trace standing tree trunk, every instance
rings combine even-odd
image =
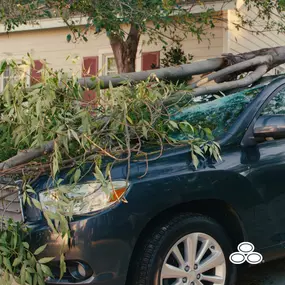
[[[128,36],[126,40],[122,39],[120,36],[113,34],[110,37],[110,42],[115,58],[118,71],[118,73],[124,73],[135,72],[135,67],[136,57],[140,36],[139,32],[135,26],[131,24],[131,26]]]

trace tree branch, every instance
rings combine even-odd
[[[52,152],[54,148],[54,141],[50,141],[41,147],[33,149],[26,150],[21,152],[7,160],[1,163],[0,164],[0,170],[2,170],[14,167],[28,162],[41,156]]]
[[[225,91],[236,88],[246,87],[253,83],[257,80],[261,78],[268,70],[268,66],[265,64],[262,65],[257,67],[255,71],[248,75],[244,78],[243,79],[226,82],[218,84],[214,86],[210,86],[197,88],[193,90],[193,94],[195,97],[207,94],[211,94],[216,93],[221,91]]]
[[[248,75],[244,78],[243,79],[226,82],[222,83],[212,86],[207,86],[193,89],[192,91],[181,91],[174,94],[165,101],[165,104],[168,105],[172,104],[178,101],[179,101],[179,97],[182,97],[181,101],[180,99],[180,104],[185,103],[185,101],[190,100],[194,97],[200,96],[202,95],[219,93],[219,92],[233,89],[238,88],[246,87],[253,83],[257,80],[261,78],[268,70],[268,66],[265,64],[262,65],[257,67],[255,71]]]
[[[241,72],[248,71],[252,71],[253,67],[260,65],[258,66],[265,64],[269,65],[269,64],[273,59],[271,55],[268,55],[264,56],[258,56],[252,59],[242,62],[236,64],[225,68],[216,72],[212,73],[208,76],[204,77],[191,85],[189,89],[193,89],[201,86],[211,81],[214,81],[219,79],[219,78],[224,76],[230,74],[241,71]]]

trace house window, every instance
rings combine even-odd
[[[144,71],[148,70],[157,69],[160,67],[160,51],[156,51],[154,52],[148,52],[142,53],[142,70]]]
[[[7,67],[4,72],[3,74],[2,89],[4,89],[8,83],[10,79],[12,70],[11,69],[10,67]]]
[[[118,73],[118,72],[116,64],[115,57],[112,55],[105,55],[104,58],[104,66],[103,64],[104,70],[104,74],[106,75],[110,75],[108,76],[113,75]]]
[[[30,71],[28,67],[22,67],[17,70],[14,69],[8,66],[3,73],[0,79],[0,92],[2,92],[7,85],[8,83],[13,84],[14,84],[23,77],[25,78],[26,84],[28,87],[30,84],[29,75],[29,71]]]

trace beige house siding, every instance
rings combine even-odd
[[[267,32],[263,34],[258,35],[249,31],[242,29],[237,30],[233,23],[238,22],[238,18],[234,10],[228,10],[228,41],[227,52],[235,54],[240,53],[247,52],[263,48],[267,48],[285,45],[285,35],[279,34],[275,32]],[[244,2],[239,0],[237,4],[240,11],[252,19],[256,19],[256,11],[252,10],[248,11],[246,10],[242,2]],[[284,71],[284,66],[279,67],[275,69],[283,72]],[[258,29],[258,25],[263,23],[256,22],[256,27],[254,27],[257,32]],[[271,73],[275,73],[274,69]]]
[[[62,68],[67,71],[81,72],[82,57],[93,56],[99,56],[99,70],[104,67],[104,55],[113,54],[107,36],[103,34],[99,35],[90,35],[87,43],[83,42],[77,43],[67,43],[66,36],[70,31],[66,28],[53,28],[55,29],[35,30],[31,31],[15,32],[8,34],[0,34],[1,49],[0,50],[0,60],[9,57],[20,59],[28,53],[30,53],[34,59],[45,59],[54,69],[58,69]],[[220,55],[223,50],[223,27],[217,27],[211,31],[216,37],[211,39],[211,45],[205,36],[199,44],[196,38],[189,36],[183,43],[183,47],[186,53],[190,53],[194,56],[194,60],[199,60]],[[147,41],[147,37],[142,37],[138,52],[136,65],[137,71],[141,70],[141,52],[156,51],[162,51],[162,43],[148,45],[143,43]],[[77,64],[72,64],[71,60],[65,60],[69,55],[70,58],[79,57]]]
[[[203,36],[201,42],[198,42],[196,37],[189,35],[187,39],[182,42],[182,46],[185,53],[189,53],[194,56],[194,60],[198,60],[219,56],[223,51],[223,38],[224,34],[222,25],[219,25],[209,31],[214,35],[214,37],[211,35]],[[149,45],[144,45],[140,47],[144,52],[148,52],[156,50],[162,50],[163,44],[159,43],[156,45],[153,44]],[[146,37],[143,37],[142,41],[147,41]]]
[[[66,36],[69,32],[67,28],[59,28],[55,29],[30,31],[12,33],[8,35],[4,34],[0,35],[1,46],[0,55],[1,59],[9,57],[20,59],[29,52],[34,59],[44,59],[55,69],[60,69],[62,68],[67,71],[72,70],[75,72],[81,72],[81,58],[85,56],[99,56],[100,54],[112,52],[107,37],[103,35],[91,37],[87,43],[79,42],[81,43],[67,43]],[[76,64],[72,64],[71,60],[65,60],[69,56],[71,58],[80,57]],[[102,62],[100,62],[98,66],[102,67]]]

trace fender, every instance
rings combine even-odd
[[[266,247],[269,241],[255,234],[261,227],[261,221],[270,220],[267,214],[266,205],[260,195],[246,177],[251,172],[247,165],[242,163],[244,155],[240,147],[232,147],[226,149],[223,153],[223,161],[195,170],[190,160],[189,150],[174,151],[149,164],[148,174],[142,179],[137,178],[143,174],[145,170],[145,166],[141,165],[137,166],[137,173],[132,172],[132,185],[127,196],[128,204],[126,211],[132,214],[132,219],[134,219],[134,230],[138,236],[147,223],[162,212],[170,208],[193,201],[214,199],[222,201],[231,206],[243,224],[246,234],[251,242],[255,243],[258,248]],[[261,214],[264,215],[263,219],[256,217]]]

